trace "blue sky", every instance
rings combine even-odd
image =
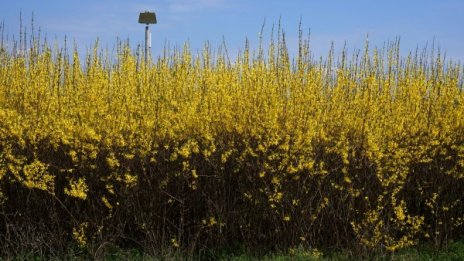
[[[19,12],[23,13],[23,23],[30,28],[31,15],[34,13],[35,27],[39,27],[48,38],[62,43],[65,35],[76,42],[81,50],[90,46],[98,36],[103,47],[113,48],[117,38],[128,39],[133,47],[144,42],[144,26],[137,23],[139,12],[148,10],[157,12],[158,24],[151,26],[152,36],[152,52],[154,56],[160,55],[166,42],[173,46],[180,46],[188,40],[194,52],[201,49],[206,41],[210,41],[213,48],[218,47],[224,38],[232,55],[242,49],[247,37],[253,49],[257,46],[261,27],[265,25],[264,40],[269,39],[272,26],[280,20],[287,37],[288,48],[294,53],[297,48],[298,26],[301,19],[304,32],[311,31],[311,49],[316,56],[326,56],[332,40],[337,51],[347,42],[348,51],[363,47],[367,34],[371,46],[381,46],[387,41],[392,41],[401,36],[401,48],[403,54],[435,41],[435,45],[446,51],[447,57],[464,62],[464,0],[280,0],[124,0],[75,1],[1,0],[0,22],[5,22],[5,35],[18,37],[19,31]]]

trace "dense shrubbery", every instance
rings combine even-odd
[[[238,245],[248,248],[281,249],[301,246],[324,247],[328,246],[395,250],[427,239],[439,244],[463,234],[464,202],[464,98],[461,66],[445,62],[442,56],[426,52],[399,58],[398,43],[390,43],[386,49],[365,50],[348,58],[344,51],[337,60],[330,53],[327,60],[316,61],[311,57],[307,40],[300,40],[300,54],[292,61],[287,53],[284,38],[266,48],[251,52],[247,46],[235,61],[230,61],[225,48],[213,53],[207,45],[200,55],[192,55],[188,46],[180,50],[168,51],[153,64],[145,64],[122,43],[118,48],[117,57],[107,57],[98,47],[81,62],[78,53],[54,48],[35,40],[27,51],[19,55],[14,49],[0,52],[0,249],[9,253],[20,251],[61,251],[74,242],[92,253],[103,251],[109,245],[142,249],[154,253],[170,247],[195,252]]]

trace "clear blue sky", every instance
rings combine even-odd
[[[311,30],[312,51],[318,56],[326,54],[333,40],[336,49],[341,48],[346,40],[348,49],[362,48],[368,33],[371,46],[382,46],[384,42],[394,40],[397,36],[401,37],[401,47],[403,54],[429,44],[433,41],[454,60],[464,61],[464,0],[280,0],[108,0],[93,1],[87,0],[71,1],[1,0],[0,22],[3,21],[9,37],[19,35],[19,14],[22,10],[24,24],[30,28],[31,13],[34,13],[35,23],[48,38],[62,43],[65,35],[70,39],[75,40],[80,48],[84,50],[99,37],[103,47],[113,48],[116,38],[129,39],[132,46],[144,43],[144,26],[137,23],[139,12],[148,10],[157,12],[158,24],[151,27],[152,33],[153,56],[161,54],[165,42],[169,42],[171,46],[181,45],[188,40],[193,51],[200,50],[207,39],[215,47],[219,46],[224,36],[232,55],[244,47],[245,38],[249,39],[252,47],[257,47],[258,35],[265,20],[265,40],[269,38],[273,23],[277,24],[280,18],[287,37],[288,47],[292,53],[297,47],[298,25],[301,18],[303,31]]]

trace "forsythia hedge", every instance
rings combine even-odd
[[[207,45],[201,54],[193,55],[188,47],[168,51],[154,63],[146,64],[125,44],[119,44],[114,58],[96,46],[83,63],[77,51],[70,52],[35,41],[24,53],[2,49],[0,55],[0,249],[12,251],[23,249],[52,251],[67,247],[70,241],[94,252],[109,244],[140,248],[155,252],[166,247],[187,249],[192,251],[229,246],[233,244],[270,249],[303,246],[325,247],[334,246],[395,250],[429,239],[438,245],[464,234],[464,113],[463,70],[459,64],[446,61],[440,53],[418,52],[400,58],[398,43],[389,43],[385,49],[366,49],[349,56],[344,50],[336,60],[333,50],[325,60],[315,60],[309,50],[309,41],[301,39],[298,56],[290,59],[283,36],[266,47],[252,52],[248,46],[231,62],[224,46],[215,52]]]

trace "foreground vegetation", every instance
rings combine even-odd
[[[294,249],[344,249],[356,253],[391,253],[426,241],[439,248],[464,234],[464,114],[463,71],[459,64],[448,62],[435,50],[413,53],[406,57],[399,57],[399,42],[390,43],[383,49],[370,49],[367,42],[364,51],[348,56],[345,50],[335,59],[332,51],[325,60],[314,60],[309,50],[309,41],[300,37],[299,55],[292,60],[289,55],[281,32],[267,47],[252,51],[247,46],[232,62],[224,45],[216,52],[207,45],[201,54],[193,55],[187,45],[180,50],[168,50],[154,63],[146,64],[125,44],[119,43],[116,57],[110,57],[96,45],[82,63],[78,51],[51,47],[33,35],[28,49],[22,39],[17,49],[0,49],[0,249],[5,257],[29,252],[33,256],[52,256],[64,253],[73,245],[79,245],[78,251],[93,257],[105,256],[113,249],[136,249],[153,256],[179,251],[192,257],[239,246],[246,253],[259,249],[270,251]]]
[[[23,253],[15,257],[16,260],[87,260],[96,258],[99,260],[189,260],[221,260],[244,261],[263,260],[267,261],[276,260],[282,261],[289,260],[299,260],[303,261],[312,260],[392,260],[412,261],[419,260],[433,260],[437,261],[464,260],[464,243],[462,242],[452,242],[446,247],[439,250],[429,245],[423,245],[412,248],[405,248],[395,252],[385,252],[379,251],[359,253],[356,254],[347,249],[340,251],[329,251],[323,252],[318,250],[299,248],[270,253],[261,253],[257,252],[243,253],[239,251],[235,252],[221,252],[221,251],[199,254],[191,256],[178,250],[167,251],[163,254],[153,255],[148,254],[135,249],[130,250],[126,249],[110,248],[106,250],[105,255],[101,256],[91,256],[87,253],[74,249],[70,249],[66,252],[62,252],[59,256],[48,256],[44,258],[37,254],[29,254]]]

